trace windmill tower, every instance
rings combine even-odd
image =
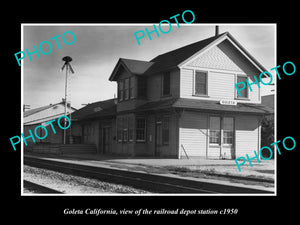
[[[72,60],[73,59],[69,56],[66,56],[62,58],[63,62],[64,60],[65,62],[62,68],[62,72],[63,71],[65,67],[66,69],[65,86],[65,104],[64,115],[67,116],[67,112],[68,104],[67,106],[68,89],[68,76],[70,72],[74,73],[74,71],[71,66],[70,63]],[[64,144],[66,144],[66,129],[64,129]],[[67,120],[65,117],[64,123],[64,127],[66,127]],[[69,107],[71,108],[71,101]],[[71,126],[70,129],[71,130]],[[69,132],[71,133],[71,131]]]

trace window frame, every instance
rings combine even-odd
[[[209,141],[208,139],[209,146],[221,147],[221,143],[222,145],[223,146],[230,146],[234,145],[235,141],[235,118],[234,116],[216,115],[210,115],[208,125],[209,123]],[[220,128],[218,132],[219,132],[219,142],[217,143],[211,143],[211,131],[217,131],[211,129],[211,122],[210,122],[212,117],[217,117],[221,120],[218,122],[220,122],[219,126]],[[224,124],[225,118],[231,118],[232,120],[232,130],[225,130],[224,128]],[[232,133],[231,137],[228,137],[232,139],[232,143],[225,143],[225,137],[224,133],[229,131],[229,132],[233,132]],[[229,138],[227,137],[226,137],[227,139]]]
[[[117,135],[116,133],[117,138],[117,142],[119,143],[122,143],[123,141],[123,128],[122,130],[123,123],[123,119],[124,118],[120,117],[116,119],[116,129]]]
[[[222,142],[224,146],[230,146],[234,144],[235,128],[235,118],[232,116],[223,116],[222,119],[222,126],[223,138]],[[225,130],[224,128],[224,124],[225,118],[231,118],[232,120],[232,130]],[[231,137],[228,137],[232,139],[232,143],[225,143],[225,132],[232,132]],[[229,138],[227,137],[226,137],[227,139]]]
[[[138,117],[136,118],[135,129],[135,141],[138,142],[146,142],[147,130],[147,121],[145,117]],[[138,127],[139,123],[138,120],[144,120],[144,127]],[[137,136],[141,134],[140,133],[142,130],[143,135],[143,139],[139,139],[141,138]]]
[[[122,130],[121,128],[122,132],[122,141],[123,143],[127,143],[128,139],[128,117],[126,116],[124,117],[122,117]]]
[[[119,80],[118,83],[118,102],[127,101],[135,98],[134,87],[134,77],[132,76],[125,78]],[[128,86],[127,84],[128,82]]]
[[[209,141],[208,141],[210,146],[220,146],[221,144],[221,140],[222,124],[222,117],[220,116],[215,115],[211,115],[210,117],[209,115]],[[211,118],[213,118],[214,117],[219,118],[219,130],[211,129]],[[216,131],[219,132],[219,137],[217,137],[218,141],[217,143],[213,142],[211,142],[211,137],[212,139],[211,133],[212,131]],[[215,136],[214,138],[216,138]]]
[[[118,81],[118,100],[119,102],[124,101],[124,80],[122,79]]]
[[[129,96],[129,78],[122,79],[124,80],[124,100],[126,101],[130,99]],[[126,85],[126,81],[127,83],[127,88]]]
[[[204,97],[208,97],[208,75],[209,71],[201,70],[194,70],[193,77],[193,95],[196,96]],[[202,73],[206,74],[205,75],[205,94],[201,93],[196,93],[196,84],[197,84],[196,80],[197,72]]]
[[[129,99],[133,99],[134,97],[134,77],[132,76],[130,77],[129,78]]]
[[[236,81],[234,86],[235,92],[235,99],[244,100],[249,100],[249,89],[248,84],[245,79],[245,81],[243,81],[246,85],[245,89],[244,90],[246,89],[246,95],[247,95],[246,97],[240,96],[239,97],[238,90],[236,88],[236,84],[239,83],[238,80],[239,77],[247,79],[249,77],[245,74],[236,74]]]
[[[133,142],[134,140],[134,118],[131,116],[129,116],[128,119],[128,142]]]

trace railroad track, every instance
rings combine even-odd
[[[205,182],[200,182],[200,181],[184,179],[140,172],[128,171],[110,168],[97,167],[85,165],[81,165],[67,162],[62,162],[51,160],[29,157],[24,156],[24,164],[35,167],[42,168],[79,176],[98,179],[102,181],[130,186],[155,193],[181,193],[189,194],[202,193],[206,194],[237,193],[264,194],[272,194],[273,192],[257,189],[235,186]]]
[[[24,188],[30,190],[28,191],[33,191],[34,193],[53,194],[62,194],[62,192],[46,187],[29,181],[25,180],[23,180]]]

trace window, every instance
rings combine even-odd
[[[127,100],[129,99],[129,78],[128,78],[124,80],[124,99]]]
[[[162,140],[163,144],[168,145],[169,143],[169,117],[164,117],[162,123]]]
[[[163,96],[168,95],[170,95],[170,72],[165,72],[164,74],[163,72],[163,77],[162,82],[163,90],[162,92]]]
[[[119,81],[118,84],[118,97],[119,101],[127,100],[129,99],[133,99],[134,97],[134,77],[130,77]]]
[[[210,116],[210,128],[209,143],[212,144],[220,144],[221,142],[221,131],[222,133],[223,144],[233,144],[234,138],[234,118],[232,117],[223,117],[221,121],[221,118],[222,117],[216,117],[212,116],[211,118]],[[221,123],[222,121],[222,130],[221,127]]]
[[[133,117],[129,117],[128,120],[128,141],[130,142],[134,141],[133,140],[134,135],[133,137],[133,132],[134,126],[133,128],[134,124]]]
[[[220,144],[220,137],[221,133],[220,126],[220,117],[210,117],[210,126],[209,143],[212,144]]]
[[[195,95],[207,95],[207,72],[197,71],[195,73]]]
[[[130,77],[129,80],[129,98],[132,99],[134,98],[134,77]]]
[[[136,141],[145,141],[146,139],[146,119],[142,118],[137,118],[136,121]]]
[[[128,138],[128,119],[127,117],[123,117],[122,129],[123,133],[122,131],[123,137],[123,142],[127,142]]]
[[[117,118],[117,138],[118,142],[122,142],[122,118]]]
[[[234,122],[233,118],[229,117],[224,117],[223,120],[223,143],[226,144],[233,144],[233,138],[234,126]]]
[[[248,98],[248,85],[246,81],[247,77],[245,76],[239,76],[238,74],[237,79],[237,83],[242,82],[244,82],[246,86],[244,89],[237,91],[237,98]],[[237,86],[241,88],[241,87],[240,85]],[[240,96],[239,94],[240,92]]]
[[[118,142],[122,142],[125,143],[129,141],[130,142],[134,141],[133,140],[133,132],[134,127],[133,118],[132,116],[123,116],[117,118],[117,138]]]
[[[123,101],[124,97],[124,85],[123,87],[124,83],[123,80],[120,80],[118,84],[118,90],[119,88],[118,95],[119,101]]]

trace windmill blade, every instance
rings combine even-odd
[[[61,69],[61,71],[63,71],[66,65],[66,62]]]
[[[72,73],[74,74],[74,70],[72,68],[70,63],[68,63],[69,68]]]

